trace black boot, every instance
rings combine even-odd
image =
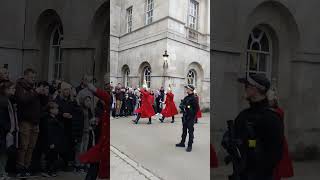
[[[164,117],[162,117],[158,119],[161,121],[162,124],[164,121]]]
[[[138,122],[140,118],[141,114],[138,114],[135,120],[131,120],[136,124],[138,124]]]
[[[174,123],[174,116],[172,116],[172,119],[171,123]]]
[[[185,147],[185,144],[182,142],[181,142],[177,144],[176,143],[176,147]]]
[[[188,145],[187,149],[186,150],[187,152],[191,152],[192,150],[192,145]]]
[[[149,120],[148,124],[151,124],[151,118],[149,118]]]
[[[198,118],[196,118],[195,121],[196,125],[198,122]]]

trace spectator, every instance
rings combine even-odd
[[[47,138],[45,142],[46,142],[45,146],[46,146],[46,157],[47,161],[46,164],[46,169],[47,171],[43,175],[47,177],[56,177],[56,170],[57,172],[56,162],[58,158],[58,154],[66,152],[65,151],[65,144],[64,137],[65,139],[64,132],[63,124],[62,122],[58,120],[59,110],[59,105],[54,102],[49,102],[47,106],[47,112],[48,112],[45,118],[44,118],[47,125],[47,129],[45,137]]]
[[[33,174],[35,174],[41,171],[42,171],[41,164],[41,158],[44,153],[46,149],[44,148],[43,143],[46,139],[43,138],[45,138],[45,134],[47,130],[45,127],[47,125],[42,123],[44,122],[41,120],[39,124],[39,133],[38,137],[37,142],[33,151],[31,166],[31,170]],[[43,81],[38,84],[39,92],[40,103],[42,108],[41,109],[41,117],[43,117],[48,113],[46,107],[48,104],[50,98],[49,95],[49,83],[45,81]]]
[[[18,149],[17,160],[17,166],[18,172],[17,177],[30,176],[30,166],[32,157],[32,153],[36,143],[38,137],[39,129],[39,125],[41,109],[40,99],[39,96],[40,92],[40,88],[34,88],[34,85],[36,73],[33,69],[26,69],[24,72],[24,77],[17,80],[16,91],[16,96],[18,112],[18,117],[20,129],[20,144]]]
[[[64,131],[66,138],[67,141],[66,146],[67,151],[63,155],[62,153],[62,158],[64,161],[64,170],[66,171],[70,171],[71,169],[71,164],[74,160],[74,152],[73,129],[72,130],[73,121],[76,121],[76,115],[78,106],[76,101],[73,101],[71,97],[71,90],[72,86],[66,82],[62,82],[64,83],[61,83],[61,94],[57,97],[55,101],[59,106],[59,115],[58,119],[64,124]]]
[[[122,105],[122,101],[124,97],[124,92],[123,88],[122,88],[120,83],[119,82],[115,90],[116,106],[116,118],[120,116],[120,113]]]
[[[5,170],[6,168],[7,162],[9,162],[8,155],[9,149],[16,149],[18,144],[17,139],[18,139],[17,134],[18,136],[18,123],[17,118],[16,109],[14,105],[11,100],[11,98],[15,93],[15,85],[14,83],[7,80],[8,81],[4,81],[0,82],[0,178],[6,179],[7,178],[7,174]]]
[[[85,88],[84,84],[84,80],[85,81],[87,77],[86,76],[82,76],[84,77],[81,79],[80,85],[76,87],[76,92],[78,93]]]
[[[0,81],[5,80],[9,80],[9,74],[8,69],[1,67],[0,70]]]
[[[75,165],[76,171],[85,170],[86,168],[81,164],[80,163],[77,157],[81,154],[87,151],[88,146],[89,142],[89,133],[92,128],[90,126],[90,120],[91,122],[93,118],[92,105],[92,94],[90,93],[88,93],[85,97],[80,99],[80,104],[83,116],[83,119],[82,128],[80,132],[81,134],[82,135],[78,134],[78,137],[80,137],[81,135],[82,139],[78,142],[76,144],[76,153],[75,157],[76,161],[76,167]],[[81,125],[78,126],[81,127]]]

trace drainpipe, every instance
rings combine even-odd
[[[24,50],[25,52],[24,48],[26,32],[26,24],[27,8],[27,0],[25,0],[24,9],[24,18],[23,33],[22,48],[22,54],[21,65],[22,63],[21,68],[21,74],[23,73],[24,65],[24,53],[25,55]]]

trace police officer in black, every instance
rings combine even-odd
[[[241,142],[239,148],[242,156],[241,161],[243,161],[243,167],[241,173],[240,171],[241,180],[273,180],[273,173],[276,166],[279,162],[282,156],[282,146],[284,134],[284,125],[277,113],[269,106],[266,94],[270,87],[270,81],[262,74],[253,74],[246,77],[238,79],[239,82],[244,84],[246,99],[248,100],[250,107],[242,111],[235,120],[234,125],[235,136]]]
[[[180,143],[176,144],[176,147],[185,147],[185,142],[187,134],[187,130],[189,133],[189,137],[188,146],[186,150],[187,152],[191,152],[192,151],[192,147],[194,135],[194,124],[196,116],[196,113],[198,109],[197,102],[198,104],[196,97],[195,97],[193,92],[195,88],[191,85],[188,85],[184,86],[188,95],[183,99],[179,107],[183,113],[182,122],[183,126],[183,130],[181,138],[182,138]]]

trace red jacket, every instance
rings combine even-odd
[[[172,93],[167,93],[166,96],[165,104],[166,104],[165,108],[162,110],[161,114],[165,117],[171,117],[179,113],[178,112],[178,111],[174,102],[174,94]]]
[[[197,118],[201,118],[202,116],[202,114],[199,103],[199,96],[196,96],[198,104],[198,110],[196,116]]]
[[[139,92],[141,92],[141,104],[140,109],[139,107],[136,111],[135,109],[135,113],[139,113],[141,114],[141,118],[149,118],[155,115],[155,113],[153,107],[151,103],[152,98],[152,94],[151,96],[150,93],[143,89]]]
[[[217,168],[218,166],[218,159],[214,148],[213,144],[210,144],[210,167],[213,168]]]
[[[294,175],[292,160],[290,157],[288,147],[287,141],[285,137],[284,136],[283,143],[283,147],[282,158],[278,165],[277,166],[274,172],[274,179],[276,180],[280,180],[282,176],[283,177],[285,178],[289,177],[293,177]],[[284,121],[284,111],[280,108],[279,107],[275,109],[276,111],[279,115],[282,121],[283,119]]]
[[[81,155],[79,159],[83,163],[94,163],[99,162],[99,175],[98,173],[99,178],[110,178],[110,109],[109,111],[110,107],[109,108],[110,102],[110,95],[108,94],[104,91],[100,89],[97,89],[96,93],[97,97],[103,101],[105,105],[105,109],[100,118],[101,132],[99,140],[97,144],[90,149],[85,153]]]

